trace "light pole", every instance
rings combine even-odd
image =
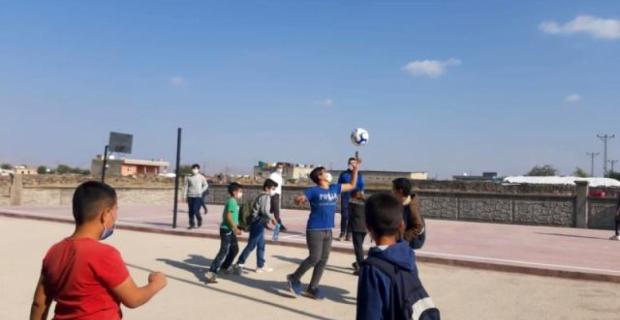
[[[593,177],[594,177],[594,158],[600,154],[601,153],[588,152],[587,155],[591,157],[591,165],[590,176]]]
[[[608,151],[608,141],[614,138],[615,138],[615,134],[610,135],[608,134],[600,135],[600,134],[596,136],[603,141],[604,145],[604,176],[606,176],[608,172],[607,168],[608,158],[607,159]]]

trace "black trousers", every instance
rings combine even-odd
[[[275,218],[278,223],[278,224],[282,225],[282,223],[280,213],[280,194],[275,193],[272,197],[271,195],[271,211],[274,215]]]
[[[364,259],[365,257],[363,245],[367,232],[353,232],[352,234],[352,238],[354,249],[357,264],[359,265]]]
[[[210,271],[216,273],[221,269],[219,268],[227,269],[231,266],[234,259],[237,255],[239,251],[238,243],[236,235],[231,231],[223,229],[220,229],[220,236],[221,240],[219,252],[210,267]]]

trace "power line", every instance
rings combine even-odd
[[[608,160],[608,156],[607,158],[608,152],[608,141],[614,138],[615,138],[615,134],[609,135],[610,134],[605,134],[603,135],[597,135],[597,136],[604,144],[604,160],[603,158],[604,163],[604,167],[603,171],[604,175],[602,176],[606,176],[608,172],[608,166],[607,168]]]
[[[588,152],[587,155],[591,157],[591,165],[590,176],[593,177],[594,177],[594,158],[600,154],[601,153]]]

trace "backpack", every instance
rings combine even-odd
[[[239,211],[239,220],[238,227],[239,229],[248,232],[249,228],[252,223],[252,213],[254,204],[254,200],[248,200],[243,202],[240,206]]]
[[[362,264],[374,266],[382,272],[390,277],[391,282],[390,287],[391,292],[389,304],[389,308],[391,313],[385,320],[440,320],[440,313],[419,280],[417,273],[409,272],[391,263],[376,257],[370,256]]]

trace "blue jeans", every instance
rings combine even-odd
[[[220,236],[221,240],[219,252],[210,267],[210,271],[216,273],[221,269],[219,268],[227,269],[230,267],[239,250],[238,245],[237,238],[234,232],[224,229],[220,229]]]
[[[189,225],[194,228],[195,224],[194,220],[196,219],[199,225],[203,224],[202,223],[202,218],[200,214],[200,210],[202,203],[202,198],[198,197],[188,197],[187,199],[188,203],[189,221]]]
[[[264,267],[265,263],[265,244],[264,233],[265,227],[264,223],[258,222],[253,222],[250,227],[250,233],[248,242],[246,246],[240,256],[237,263],[243,265],[247,259],[254,249],[257,249],[257,267],[260,268]]]

